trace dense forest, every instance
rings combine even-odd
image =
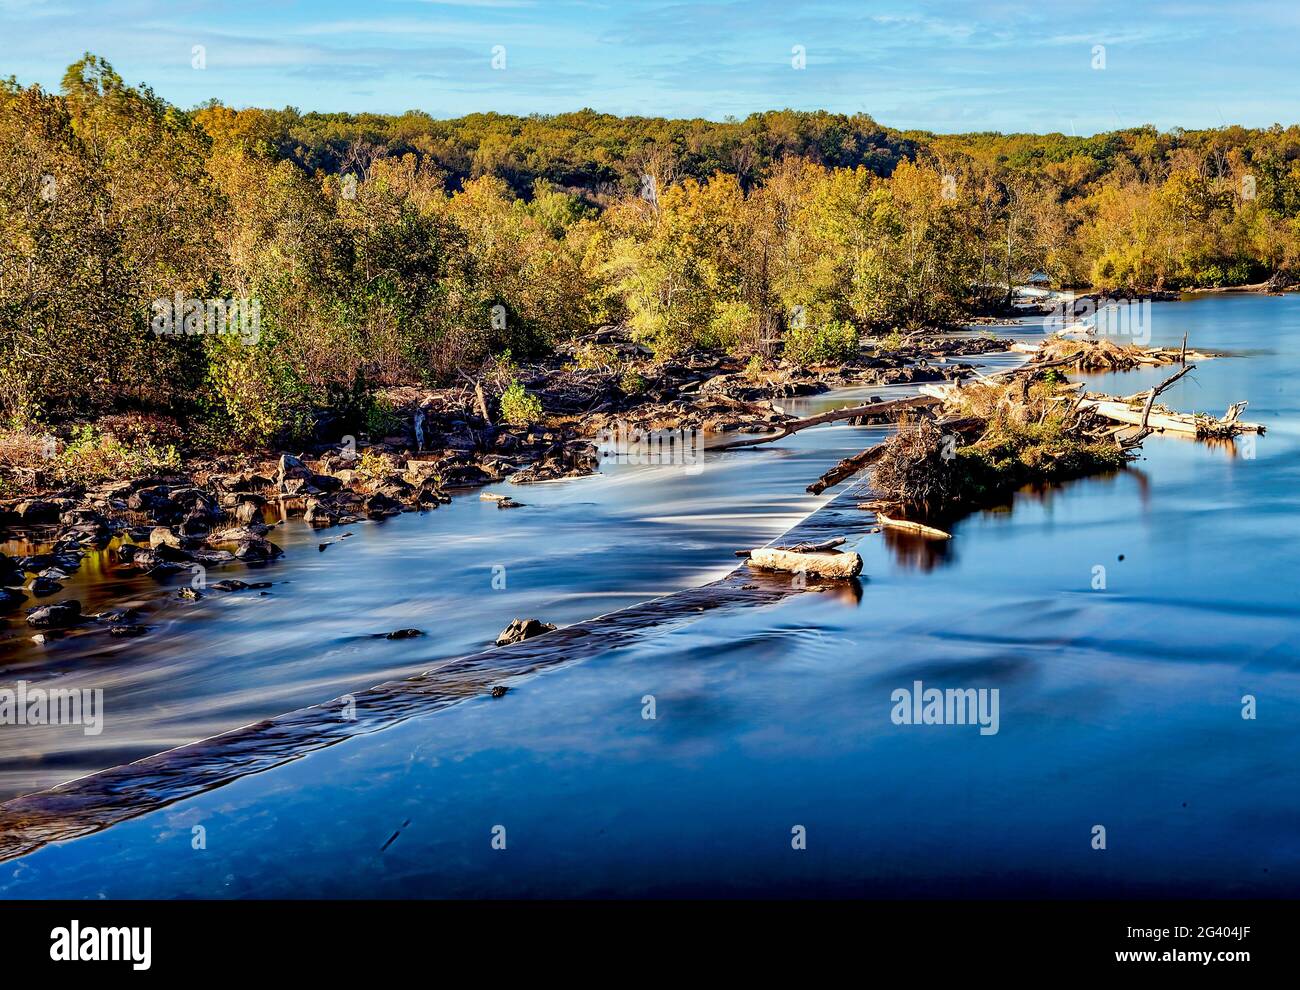
[[[105,61],[89,55],[69,68],[58,95],[12,80],[0,85],[0,411],[6,430],[131,411],[174,415],[215,443],[258,445],[309,431],[314,409],[365,399],[374,384],[447,381],[486,360],[528,360],[604,324],[623,322],[659,355],[703,345],[741,354],[782,352],[796,360],[832,360],[867,334],[945,323],[1006,305],[1011,285],[1040,270],[1058,287],[1157,290],[1291,280],[1300,270],[1300,127],[1160,132],[1149,126],[1087,137],[897,132],[866,116],[776,111],[723,122],[614,117],[587,110],[555,116],[474,115],[441,122],[417,111],[390,117],[231,108],[214,102],[186,111],[122,80]],[[187,300],[256,300],[256,333],[212,333],[187,317]],[[160,332],[159,316],[174,300],[176,332]]]

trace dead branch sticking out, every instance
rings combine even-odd
[[[825,473],[816,481],[808,486],[806,490],[809,494],[817,495],[870,465],[881,456],[884,450],[883,444],[877,444],[839,462]]]
[[[825,423],[864,416],[887,415],[912,409],[937,405],[939,400],[923,395],[844,408],[801,419],[790,420],[783,424],[779,433],[733,441],[716,446],[714,450],[736,449],[774,442],[807,428]]]
[[[481,381],[476,378],[472,378],[462,371],[460,373],[462,378],[473,387],[480,414],[486,423],[491,426],[492,422]]]
[[[877,510],[876,517],[883,527],[893,528],[934,539],[948,540],[952,538],[951,534],[937,528],[898,518],[888,516]]]

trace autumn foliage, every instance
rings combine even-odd
[[[101,59],[89,56],[69,68],[58,95],[11,81],[0,86],[0,414],[10,426],[128,413],[167,414],[187,424],[187,443],[256,444],[311,432],[316,411],[380,384],[442,382],[505,351],[522,361],[606,323],[623,322],[660,356],[701,346],[812,363],[851,352],[859,335],[940,324],[1006,305],[1009,284],[1042,270],[1059,286],[1154,289],[1246,283],[1295,272],[1300,263],[1300,129],[1160,133],[1147,127],[1088,138],[1022,135],[941,136],[890,131],[867,117],[781,111],[721,122],[609,117],[589,111],[546,117],[313,114],[207,105],[186,112],[123,80]],[[177,298],[257,298],[262,319],[256,341],[206,334],[159,335],[149,325],[154,300]]]

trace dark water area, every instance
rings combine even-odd
[[[0,896],[17,897],[1063,896],[1294,896],[1300,888],[1300,668],[1297,649],[1300,297],[1210,296],[1152,307],[1152,342],[1223,351],[1161,397],[1172,409],[1221,412],[1240,398],[1268,434],[1217,446],[1154,435],[1130,470],[1032,493],[957,523],[952,541],[938,544],[891,532],[851,536],[865,563],[860,595],[807,594],[713,612],[511,679],[504,698],[480,694],[0,865]],[[366,528],[318,555],[312,533],[280,535],[288,553],[268,599],[203,601],[182,610],[144,658],[52,643],[39,663],[20,651],[3,676],[105,677],[107,723],[80,763],[99,764],[119,731],[132,753],[196,738],[190,719],[222,728],[323,699],[481,647],[513,616],[531,614],[563,624],[716,578],[732,568],[731,549],[767,541],[821,503],[799,493],[825,466],[881,436],[879,429],[833,426],[802,432],[774,448],[709,455],[704,472],[619,466],[596,478],[513,492],[530,507],[505,513],[475,500]],[[997,732],[982,734],[978,725],[897,725],[894,694],[920,682],[927,688],[998,691]],[[79,751],[39,730],[12,744],[9,725],[0,729],[10,793],[60,777],[41,754]],[[1168,376],[1169,368],[1091,378],[1091,386],[1131,394]],[[355,637],[409,624],[427,629],[429,638],[397,643]],[[858,400],[840,392],[801,403],[801,412]],[[508,590],[491,591],[490,564],[507,566]],[[1257,718],[1241,717],[1251,695]]]

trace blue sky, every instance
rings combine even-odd
[[[696,3],[659,0],[276,0],[209,2],[193,0],[0,0],[0,73],[55,88],[65,67],[87,49],[108,58],[129,83],[145,82],[170,101],[187,107],[212,97],[235,106],[296,106],[301,109],[394,112],[419,108],[441,118],[475,111],[558,112],[587,106],[613,113],[713,118],[783,107],[869,113],[885,125],[941,131],[1022,130],[1084,134],[1148,122],[1163,128],[1295,123],[1300,79],[1300,6],[1293,3],[1019,2],[948,3],[755,0]],[[494,47],[504,48],[504,68],[493,68]],[[204,47],[205,68],[194,68],[196,44]],[[1104,46],[1105,68],[1093,68],[1097,45]],[[795,69],[795,46],[802,46],[806,67]]]

